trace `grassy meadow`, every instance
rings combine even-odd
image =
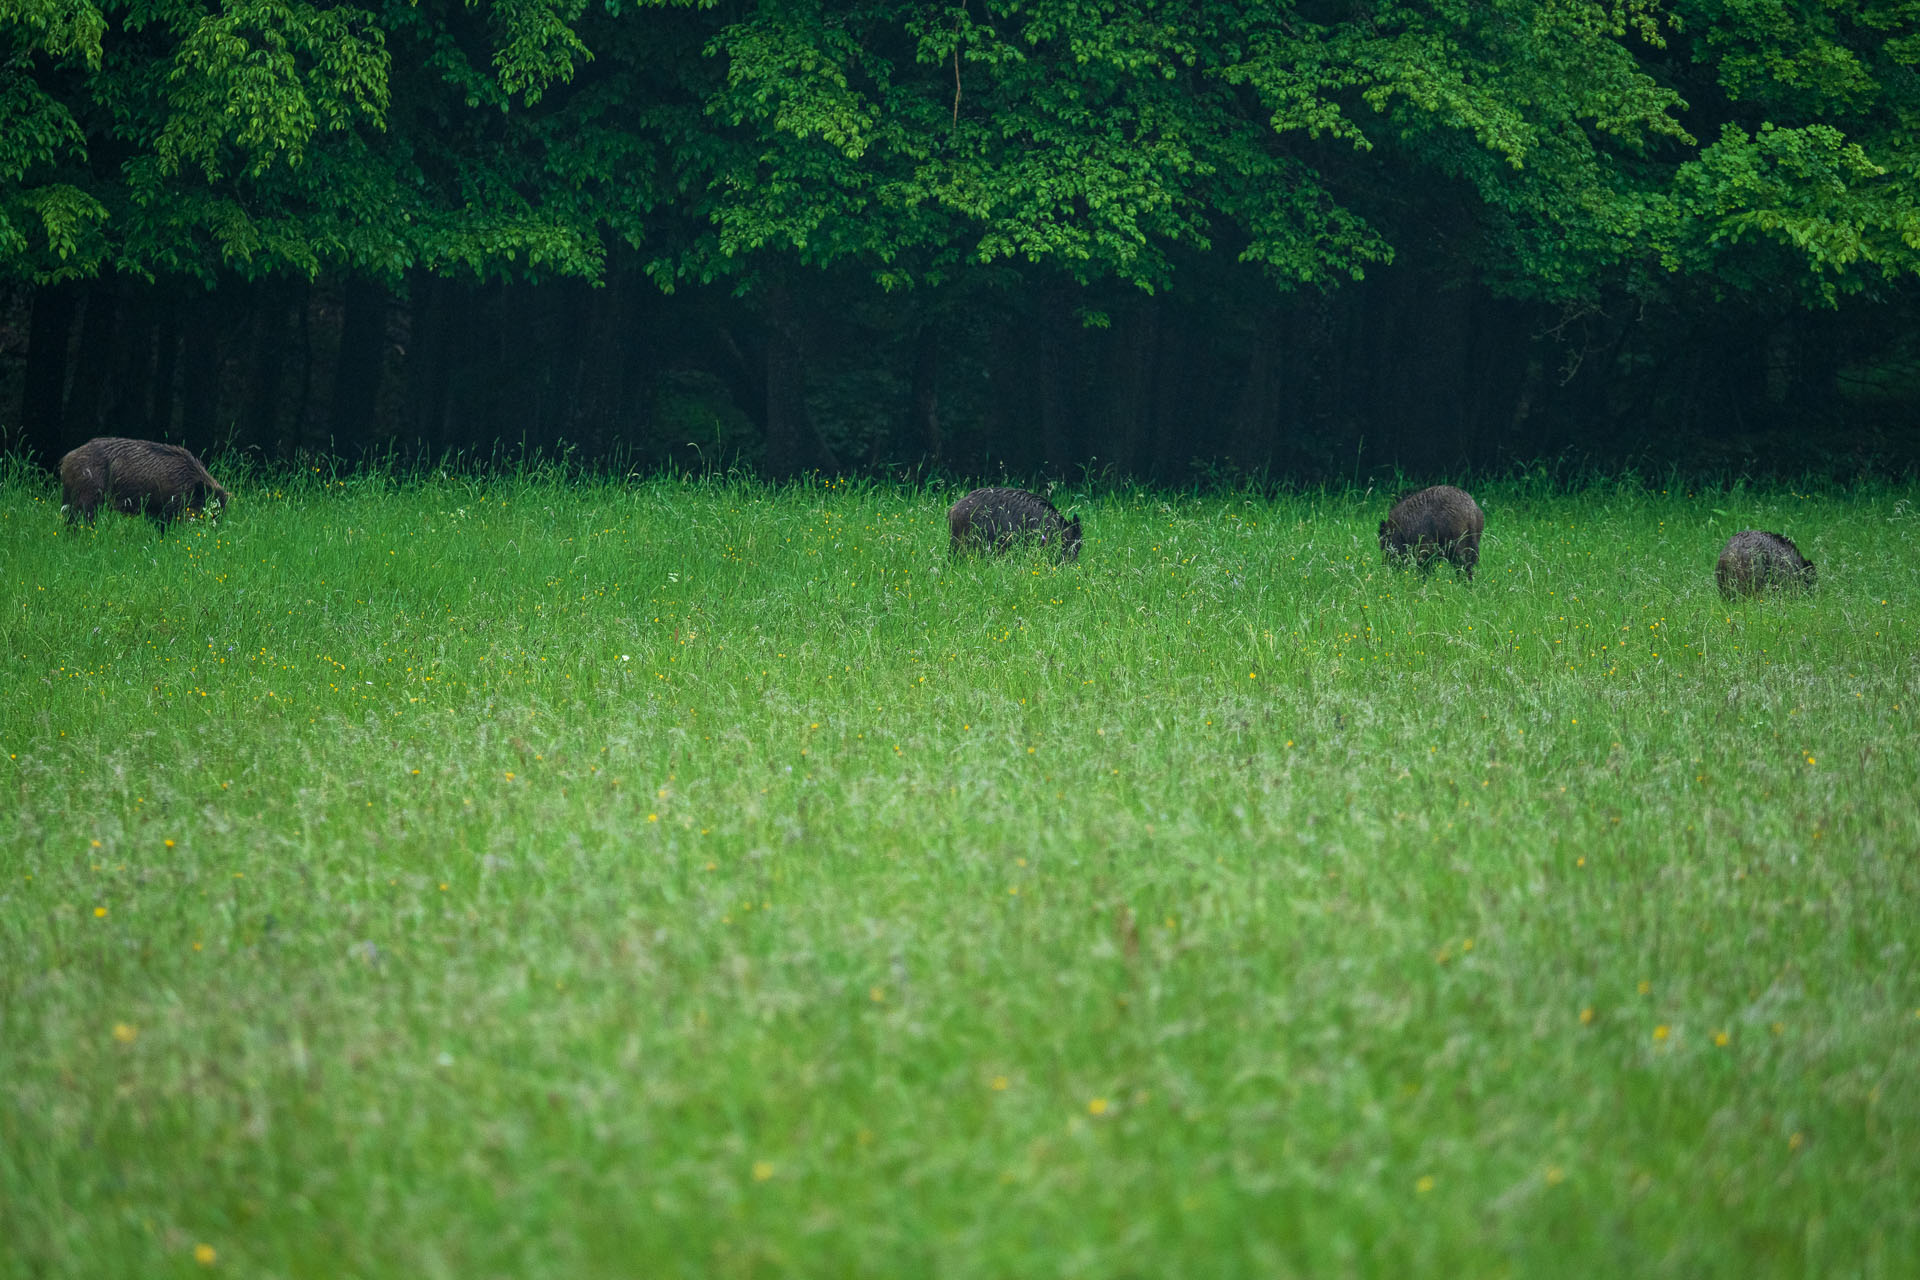
[[[0,1275],[346,1277],[1891,1276],[1920,1272],[1920,494],[1901,486],[1841,492],[1475,485],[1489,522],[1478,582],[1387,570],[1373,539],[1386,494],[1335,490],[1269,498],[1060,493],[1088,528],[1082,562],[947,559],[943,488],[313,476],[238,484],[229,516],[156,534],[138,519],[68,531],[50,483],[15,471],[0,498]],[[1719,544],[1744,526],[1787,532],[1820,569],[1812,595],[1729,605],[1711,576]]]

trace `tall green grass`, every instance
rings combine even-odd
[[[1087,516],[1083,561],[947,559],[943,493],[832,485],[320,477],[247,486],[219,525],[63,527],[52,492],[16,474],[0,500],[0,1274],[348,1276],[1908,1276],[1920,1273],[1920,772],[1915,493],[1492,487],[1479,581],[1387,570],[1373,539],[1385,494],[1063,498]],[[1811,596],[1729,605],[1711,578],[1720,542],[1743,526],[1786,531],[1820,567]]]

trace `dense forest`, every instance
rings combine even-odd
[[[954,474],[1322,477],[1382,466],[1454,474],[1539,460],[1732,471],[1911,470],[1920,458],[1920,3],[1913,0],[1300,0],[1269,4],[979,0],[964,3],[369,0],[0,0],[0,429],[7,445],[44,464],[97,433],[146,436],[275,459],[557,454],[633,467],[748,465],[772,475],[937,466]]]

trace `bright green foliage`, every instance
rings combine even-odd
[[[1776,129],[1769,123],[1752,135],[1729,123],[1718,140],[1682,176],[1680,188],[1712,222],[1708,248],[1721,241],[1768,240],[1802,258],[1820,277],[1858,278],[1854,268],[1870,264],[1890,278],[1920,262],[1920,207],[1906,199],[1899,183],[1879,183],[1889,172],[1871,161],[1861,147],[1830,126],[1816,125],[1801,129]],[[1822,278],[1819,286],[1831,292],[1834,284]]]
[[[271,1275],[596,1277],[1465,1276],[1908,1277],[1920,1252],[1920,867],[1913,488],[1817,494],[1475,487],[1489,519],[1477,581],[1387,569],[1374,540],[1382,494],[1054,496],[1089,532],[1081,563],[947,558],[944,493],[840,486],[238,477],[214,460],[237,502],[220,525],[64,527],[44,483],[0,486],[0,1277]],[[1725,536],[1748,525],[1788,532],[1819,566],[1812,595],[1729,605],[1711,575]]]
[[[0,5],[0,268],[27,253],[37,238],[46,248],[46,269],[51,276],[85,271],[88,264],[74,261],[92,228],[105,218],[105,207],[85,192],[49,172],[86,153],[85,133],[68,109],[38,85],[28,71],[36,57],[70,59],[93,70],[99,67],[105,21],[98,9],[84,0],[5,0]]]
[[[6,0],[0,7],[0,23],[5,23],[16,43],[9,61],[17,66],[22,61],[21,54],[31,51],[61,57],[77,55],[88,67],[98,67],[101,37],[107,24],[99,9],[85,0]]]
[[[1909,0],[1787,4],[1724,0],[1678,5],[1675,12],[1697,66],[1711,71],[1726,119],[1711,142],[1678,167],[1661,258],[1668,267],[1758,292],[1786,283],[1810,300],[1831,301],[1920,271],[1920,19],[1920,5]]]
[[[267,0],[230,6],[217,16],[192,15],[192,27],[176,20],[179,42],[172,66],[165,72],[167,113],[155,149],[161,172],[170,176],[186,165],[198,166],[212,183],[230,166],[256,178],[279,165],[297,169],[315,135],[345,131],[361,119],[376,130],[384,123],[387,66],[381,34],[363,31],[365,14],[346,8],[322,9]],[[156,12],[147,21],[165,20]]]
[[[1371,151],[1377,139],[1393,149],[1392,159],[1468,185],[1486,211],[1489,243],[1481,249],[1485,268],[1499,285],[1551,293],[1576,286],[1630,253],[1641,228],[1642,197],[1617,172],[1621,158],[1643,155],[1655,140],[1691,141],[1676,122],[1677,95],[1653,82],[1621,41],[1622,19],[1602,5],[1379,5],[1371,22],[1347,21],[1264,42],[1236,75],[1256,86],[1274,109],[1274,127],[1327,136]]]
[[[570,24],[577,22],[585,5],[577,0],[502,0],[491,5],[492,24],[500,41],[492,63],[501,92],[533,106],[552,85],[572,80],[577,65],[593,56]]]
[[[966,265],[1041,264],[1083,282],[1113,278],[1152,288],[1168,281],[1172,249],[1209,249],[1223,236],[1285,281],[1314,282],[1354,275],[1391,252],[1377,232],[1335,200],[1313,169],[1279,147],[1267,122],[1239,99],[1240,50],[1272,34],[1282,13],[1221,5],[1190,8],[1040,3],[909,11],[887,4],[854,9],[771,8],[727,31],[713,47],[727,55],[728,82],[711,109],[753,138],[723,175],[710,259],[730,260],[774,245],[811,263],[850,258],[873,264],[885,284],[943,280]]]
[[[0,270],[35,279],[112,268],[151,275],[354,271],[601,275],[609,245],[624,241],[659,282],[729,280],[742,289],[799,272],[847,268],[893,288],[1015,276],[1164,288],[1184,258],[1217,252],[1253,265],[1281,287],[1332,286],[1417,245],[1432,270],[1518,296],[1570,303],[1625,289],[1646,296],[1675,274],[1718,290],[1815,302],[1912,276],[1920,263],[1919,5],[1882,0],[1784,5],[1756,0],[1520,0],[1262,5],[1019,0],[935,6],[892,2],[586,5],[583,0],[326,5],[296,0],[121,0],[106,5],[10,0],[0,74]]]
[[[1116,279],[1152,288],[1168,281],[1174,252],[1228,246],[1284,284],[1332,283],[1391,256],[1397,243],[1466,220],[1448,268],[1513,294],[1569,301],[1621,286],[1646,290],[1663,271],[1727,275],[1724,284],[1763,292],[1761,278],[1804,281],[1809,299],[1831,291],[1830,277],[1910,275],[1915,202],[1905,179],[1886,180],[1906,153],[1910,13],[1883,4],[1848,19],[1828,5],[1805,23],[1770,6],[1708,14],[1644,3],[1511,0],[1494,4],[1374,4],[1362,8],[1015,3],[946,7],[761,5],[722,28],[706,52],[725,61],[725,82],[708,90],[706,111],[729,128],[693,213],[711,229],[662,267],[662,274],[751,274],[769,262],[865,264],[887,285],[942,280],[970,264],[1042,264],[1079,280]],[[1747,135],[1711,126],[1701,147],[1694,122],[1718,94],[1768,100],[1781,111],[1771,128]],[[1725,254],[1726,246],[1762,236],[1789,250],[1753,267]],[[1681,57],[1718,74],[1710,91],[1673,67]]]
[[[14,232],[6,265],[15,273],[46,275],[111,267],[145,275],[303,274],[347,266],[392,278],[413,266],[491,271],[511,264],[575,274],[597,270],[601,250],[594,222],[548,214],[538,184],[549,177],[497,129],[501,111],[530,109],[586,55],[558,12],[540,3],[498,6],[481,16],[455,4],[436,14],[401,2],[373,9],[262,0],[217,4],[194,0],[105,5],[91,26],[45,19],[36,48],[86,92],[64,103],[40,87],[25,49],[14,60],[0,130],[13,154],[5,171],[32,183],[17,202],[44,214],[44,241]],[[395,57],[408,76],[398,105],[394,99]],[[468,52],[476,43],[489,51],[477,65]],[[491,111],[491,137],[475,110]]]

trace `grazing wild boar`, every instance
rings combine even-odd
[[[967,549],[982,549],[997,553],[1008,549],[1016,542],[1031,542],[1056,549],[1062,562],[1077,562],[1082,540],[1080,519],[1065,520],[1048,500],[1034,493],[1006,487],[988,487],[969,492],[952,506],[948,514],[951,538],[950,553],[956,555]]]
[[[1437,485],[1400,496],[1379,528],[1379,543],[1390,562],[1415,563],[1429,571],[1438,557],[1447,559],[1471,581],[1474,577],[1485,520],[1484,514],[1469,494],[1455,486]]]
[[[232,499],[193,454],[180,446],[134,439],[105,437],[93,439],[66,454],[60,465],[64,506],[69,524],[82,517],[91,525],[103,499],[118,511],[130,515],[145,513],[164,531],[166,524],[190,510],[207,510],[212,504],[224,508]]]
[[[1744,530],[1733,535],[1722,550],[1716,566],[1716,579],[1723,596],[1758,595],[1774,589],[1806,589],[1814,586],[1816,577],[1815,566],[1801,555],[1793,542],[1780,534],[1756,530]]]

